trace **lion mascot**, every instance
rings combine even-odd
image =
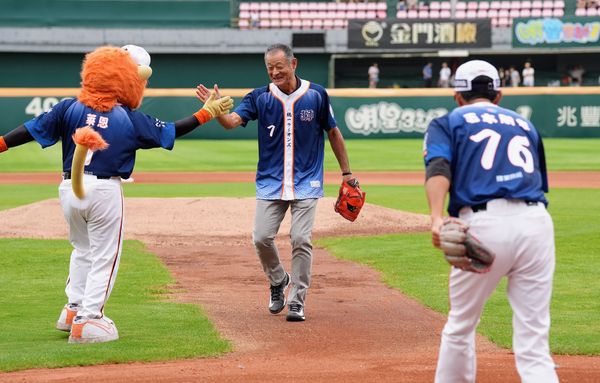
[[[130,178],[135,164],[135,154],[138,149],[161,148],[172,150],[176,138],[188,133],[215,117],[228,113],[234,103],[229,96],[216,99],[214,92],[198,111],[175,122],[163,121],[139,111],[148,79],[152,74],[150,54],[143,48],[132,44],[121,47],[103,46],[86,55],[81,70],[81,89],[77,98],[64,99],[45,113],[23,124],[0,138],[0,153],[35,139],[43,148],[62,142],[62,181],[59,187],[60,204],[69,227],[69,239],[72,246],[68,277],[65,290],[67,299],[56,324],[57,329],[69,333],[68,343],[96,343],[117,340],[119,336],[115,323],[105,315],[104,310],[117,276],[122,250],[124,219],[124,201],[121,181]]]

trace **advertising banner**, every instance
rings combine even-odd
[[[348,49],[386,50],[427,49],[447,49],[484,48],[491,47],[491,19],[485,19],[429,19],[402,20],[396,19],[374,20],[356,20],[350,19],[348,25]]]
[[[346,138],[418,138],[422,137],[432,119],[442,116],[457,106],[452,96],[393,96],[371,97],[345,97],[332,95],[330,101],[339,127]],[[600,94],[562,94],[506,95],[502,98],[501,106],[514,110],[526,118],[530,119],[544,137],[600,137]],[[46,111],[61,100],[61,97],[43,96],[13,97],[0,97],[0,113],[3,117],[0,134],[4,134],[30,119]],[[140,111],[165,121],[174,121],[190,115],[199,108],[198,101],[192,97],[162,96],[158,97],[146,97]],[[230,130],[225,130],[214,120],[197,129],[184,138],[221,139],[235,139],[256,138],[257,125],[254,121],[245,126]],[[241,97],[234,97],[236,105],[241,101]]]
[[[516,48],[565,48],[600,47],[600,19],[591,17],[564,17],[560,18],[514,19],[513,24],[513,29],[512,46]]]

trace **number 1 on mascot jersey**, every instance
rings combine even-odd
[[[23,124],[0,138],[0,153],[35,139],[44,149],[62,140],[62,181],[59,187],[60,203],[69,226],[69,237],[73,246],[66,288],[67,302],[60,312],[56,325],[57,330],[70,332],[69,343],[96,343],[116,340],[119,336],[115,323],[105,315],[105,307],[117,277],[122,249],[124,213],[124,203],[121,179],[128,179],[133,171],[136,150],[161,147],[170,151],[175,143],[175,138],[188,133],[208,121],[229,111],[234,104],[230,97],[215,98],[213,93],[200,109],[174,122],[163,121],[139,111],[148,79],[152,74],[150,54],[144,49],[134,45],[127,45],[121,48],[109,46],[101,47],[86,55],[81,72],[81,89],[76,99],[63,99],[50,110]]]

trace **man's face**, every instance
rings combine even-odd
[[[292,82],[295,77],[295,71],[297,64],[297,59],[293,58],[290,62],[285,56],[285,53],[279,49],[266,55],[265,61],[268,74],[271,81],[277,86],[281,88],[284,88]]]

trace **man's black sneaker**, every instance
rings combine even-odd
[[[304,310],[302,305],[297,303],[291,303],[289,306],[288,313],[286,317],[287,322],[288,321],[304,321],[305,319]]]
[[[289,273],[285,273],[285,277],[281,284],[275,286],[271,285],[270,288],[271,293],[270,295],[269,310],[271,314],[276,314],[282,311],[286,304],[285,291],[290,284],[291,280]]]

